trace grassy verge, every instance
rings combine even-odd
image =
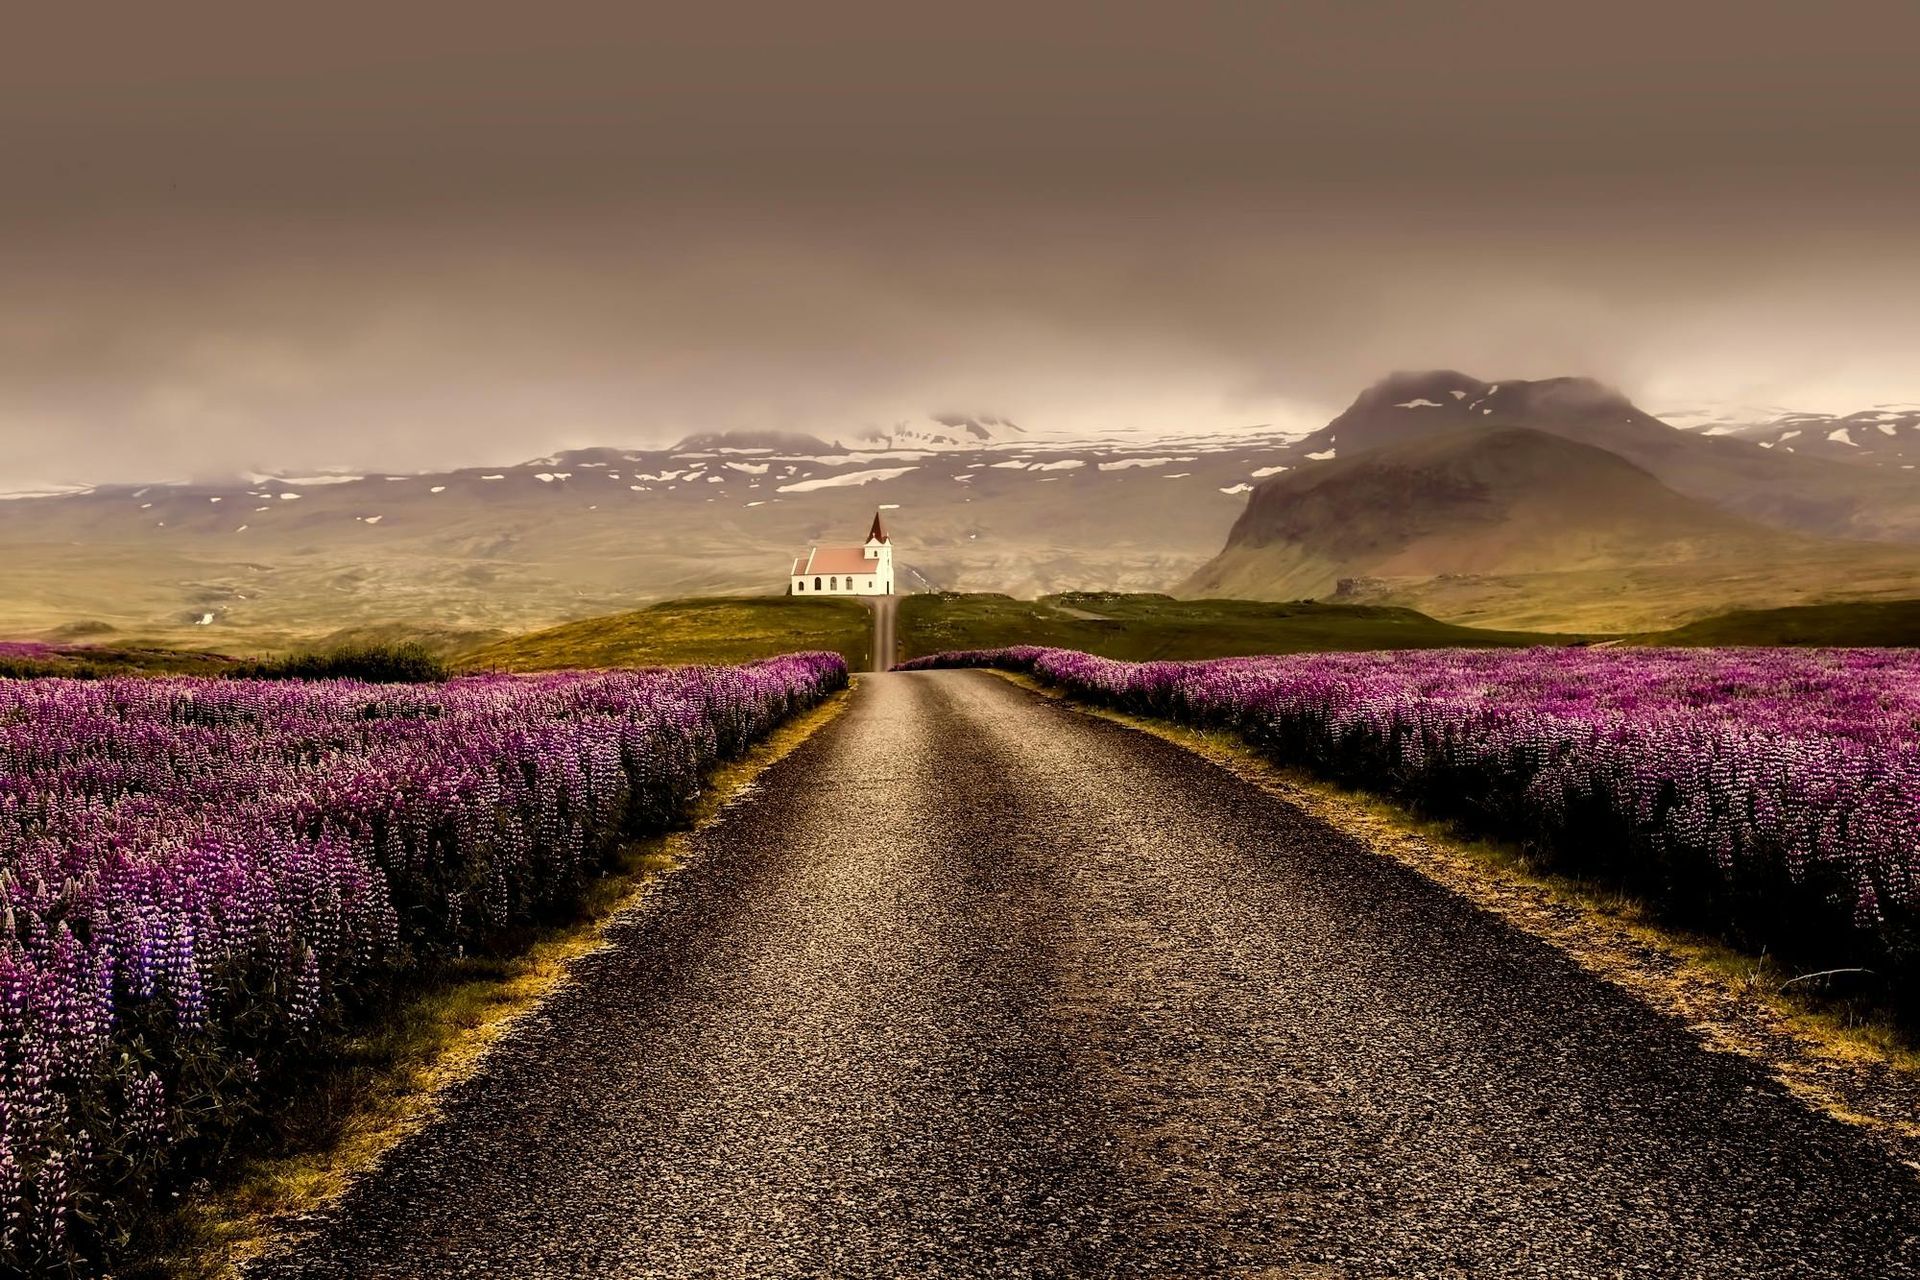
[[[465,961],[449,968],[345,1047],[287,1114],[278,1117],[268,1146],[230,1167],[216,1182],[202,1187],[155,1233],[153,1250],[122,1274],[198,1280],[232,1276],[246,1261],[264,1252],[291,1221],[324,1205],[394,1146],[433,1118],[439,1095],[477,1072],[491,1043],[564,979],[573,960],[602,946],[604,929],[617,914],[639,902],[650,884],[682,863],[689,834],[713,822],[766,768],[794,750],[844,710],[850,695],[844,691],[778,729],[740,760],[717,770],[680,830],[626,845],[612,871],[592,886],[573,919],[529,932],[526,947],[513,955]]]
[[[872,615],[857,601],[769,596],[694,598],[670,601],[632,612],[582,620],[490,643],[461,655],[458,664],[462,669],[522,671],[623,666],[654,666],[696,663],[740,663],[798,651],[821,650],[842,653],[853,671],[868,670]]]
[[[1434,821],[1377,795],[1329,783],[1303,771],[1275,765],[1234,734],[1198,730],[1163,721],[1083,704],[1023,673],[996,671],[995,675],[1076,709],[1174,742],[1302,809],[1564,952],[1590,971],[1687,1024],[1712,1049],[1753,1059],[1811,1106],[1876,1133],[1912,1162],[1920,1158],[1920,1046],[1884,1005],[1865,997],[1834,994],[1797,982],[1770,957],[1748,953],[1664,922],[1648,905],[1607,885],[1559,874],[1541,866],[1517,846],[1466,836],[1452,823]]]
[[[1249,655],[1347,650],[1517,646],[1572,643],[1583,637],[1548,633],[1488,630],[1445,623],[1409,608],[1310,602],[1279,603],[1241,600],[1184,600],[1153,593],[1069,593],[1028,601],[987,593],[932,593],[904,597],[897,622],[904,658],[953,650],[984,649],[1027,644],[1074,649],[1124,661],[1185,660]]]

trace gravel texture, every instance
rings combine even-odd
[[[888,595],[865,598],[873,614],[873,633],[871,645],[871,670],[875,672],[887,672],[893,667],[897,653],[896,624],[899,596]]]
[[[776,766],[695,840],[696,855],[611,928],[611,942],[520,1024],[431,1123],[252,1275],[277,1277],[552,1276],[1900,1276],[1920,1274],[1920,1180],[1855,1129],[1807,1110],[1745,1059],[1705,1051],[1696,1038],[1536,941],[1268,794],[1166,742],[1042,699],[984,672],[868,676],[849,711]]]

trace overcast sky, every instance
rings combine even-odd
[[[0,46],[0,434],[11,484],[187,476],[238,468],[408,468],[515,460],[569,445],[646,443],[728,425],[834,432],[939,411],[1001,412],[1052,430],[1187,429],[1273,421],[1315,426],[1388,369],[1448,365],[1488,378],[1584,373],[1615,382],[1656,412],[1709,400],[1841,411],[1920,398],[1920,5],[1901,3],[1529,3],[799,4],[748,5],[43,4],[11,16]]]

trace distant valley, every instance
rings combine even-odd
[[[0,501],[0,623],[10,635],[136,636],[238,649],[296,644],[342,630],[403,627],[479,636],[618,611],[653,599],[780,590],[784,558],[815,542],[856,537],[874,506],[893,508],[903,587],[1035,595],[1070,590],[1155,590],[1272,600],[1319,598],[1411,606],[1447,620],[1489,626],[1596,631],[1672,626],[1722,609],[1920,595],[1920,480],[1901,459],[1920,439],[1920,414],[1885,408],[1842,418],[1673,427],[1590,379],[1489,382],[1446,370],[1396,374],[1364,390],[1344,413],[1305,437],[1269,431],[1068,442],[989,415],[946,414],[837,439],[786,433],[710,433],[665,449],[578,449],[507,466],[404,475],[250,475],[227,482],[120,485]]]
[[[792,435],[699,435],[667,450],[587,449],[540,457],[517,465],[414,475],[255,475],[230,483],[126,485],[0,502],[0,624],[13,634],[131,634],[225,646],[285,643],[349,628],[396,624],[479,632],[520,629],[678,596],[780,591],[789,558],[812,543],[858,538],[876,506],[892,507],[902,538],[902,588],[1004,591],[1025,596],[1073,588],[1160,589],[1185,577],[1216,552],[1254,483],[1286,439],[1260,433],[1152,441],[1028,444],[1011,424],[969,417],[845,443]]]

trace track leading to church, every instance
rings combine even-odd
[[[896,623],[898,596],[884,595],[864,598],[873,615],[872,652],[870,667],[873,672],[886,672],[892,668],[897,654]]]
[[[578,963],[572,981],[526,1019],[431,1124],[328,1212],[294,1251],[254,1269],[274,1277],[849,1275],[1838,1276],[1917,1274],[1920,1182],[1852,1129],[1807,1111],[1746,1061],[1705,1052],[1690,1035],[1558,955],[1290,806],[1169,744],[1039,698],[984,672],[868,676],[848,712],[787,758],[695,842],[698,854],[612,929],[612,946]]]

